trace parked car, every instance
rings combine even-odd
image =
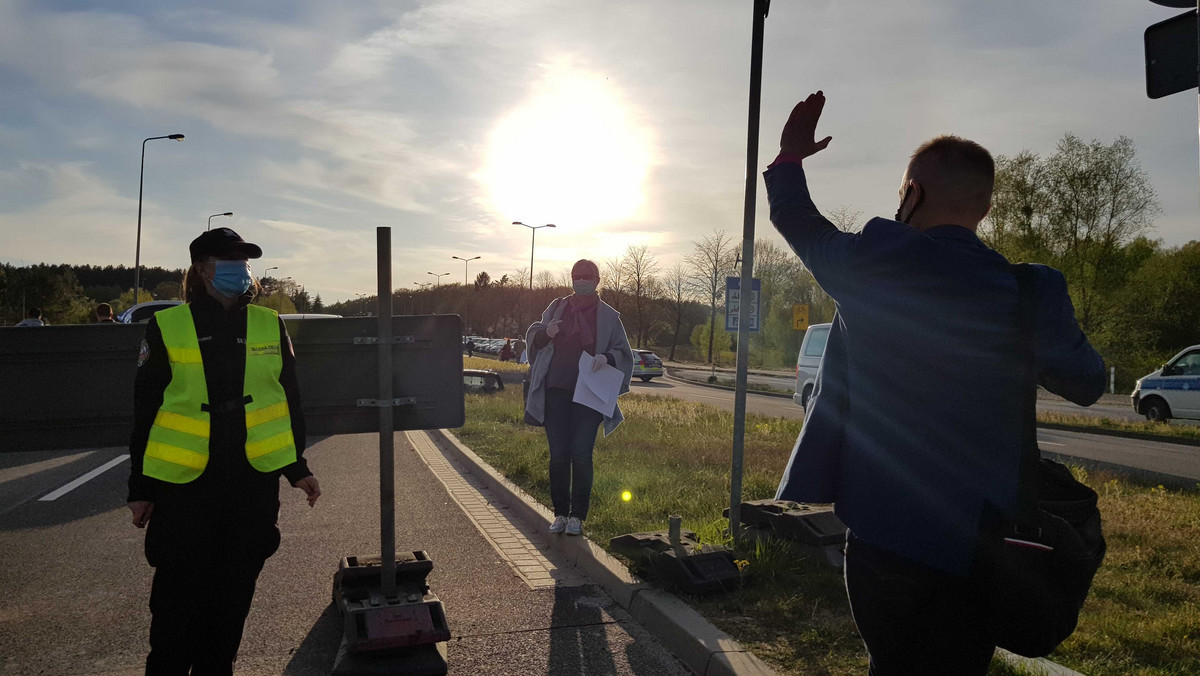
[[[1131,402],[1135,411],[1152,421],[1167,422],[1170,418],[1200,420],[1200,345],[1194,345],[1183,350],[1159,369],[1138,380],[1131,395]]]
[[[633,377],[639,378],[644,382],[649,382],[653,377],[663,377],[663,364],[660,358],[652,352],[648,350],[635,349],[633,352],[637,360],[634,364],[633,369]]]
[[[792,401],[806,408],[809,399],[815,386],[816,378],[831,327],[830,323],[812,325],[807,329],[800,348],[796,369],[796,383]]]
[[[156,313],[162,310],[181,304],[182,300],[155,300],[137,304],[121,313],[117,316],[116,321],[123,324],[146,323]]]

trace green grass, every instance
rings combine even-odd
[[[1082,615],[1079,629],[1050,659],[1093,676],[1105,674],[1200,674],[1200,546],[1200,496],[1134,484],[1096,473],[1084,479],[1100,493],[1110,551]],[[727,506],[732,414],[701,404],[638,394],[620,398],[626,421],[611,437],[598,439],[594,457],[595,481],[587,535],[606,548],[610,537],[624,533],[666,529],[669,514],[682,514],[685,528],[697,531],[703,541],[723,543],[721,511]],[[802,558],[791,543],[771,542],[736,554],[746,562],[743,585],[737,592],[702,599],[683,597],[715,624],[784,674],[864,674],[867,660],[851,619],[840,573]],[[467,423],[455,433],[478,454],[545,505],[549,504],[548,455],[543,429],[522,424],[520,391],[512,388],[496,395],[467,395]],[[744,499],[771,498],[802,422],[795,420],[748,415],[746,424]],[[991,674],[1022,673],[996,659]],[[628,503],[619,498],[625,489],[634,496]]]
[[[519,363],[512,361],[500,361],[497,359],[492,359],[463,355],[463,369],[478,369],[493,370],[499,372],[518,372],[523,373],[528,370],[528,365]]]
[[[1039,413],[1037,417],[1039,423],[1060,425],[1078,428],[1082,431],[1099,430],[1162,437],[1167,441],[1174,440],[1185,440],[1200,441],[1200,426],[1187,424],[1166,424],[1157,422],[1116,420],[1104,417],[1093,417],[1053,413]]]

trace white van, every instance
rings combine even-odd
[[[792,401],[805,408],[815,385],[817,373],[825,348],[832,323],[812,324],[807,330],[800,347],[796,369],[796,383]]]
[[[1185,349],[1170,360],[1160,369],[1138,380],[1131,396],[1131,403],[1136,412],[1145,416],[1148,420],[1165,422],[1172,418],[1183,419],[1200,419],[1200,345],[1194,345]]]

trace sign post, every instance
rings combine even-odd
[[[758,178],[758,155],[763,49],[765,19],[769,10],[770,0],[754,0],[746,165],[741,276],[739,289],[751,288],[754,256],[754,227]],[[749,322],[738,322],[737,331],[738,339],[735,390],[733,441],[730,483],[729,531],[735,545],[740,535],[740,510],[742,487],[749,333]],[[757,316],[752,319],[757,325]]]

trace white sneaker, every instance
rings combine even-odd
[[[552,534],[561,534],[568,526],[568,518],[561,516],[556,516],[548,531]]]
[[[577,517],[569,517],[566,522],[565,534],[577,536],[582,534],[582,523]]]

